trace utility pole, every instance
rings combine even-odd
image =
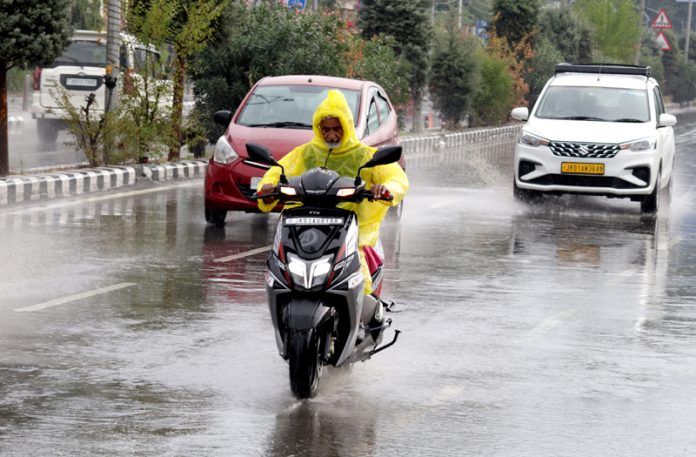
[[[639,24],[640,28],[639,33],[640,31],[639,38],[638,48],[635,59],[635,64],[638,65],[640,60],[641,51],[642,43],[643,28],[644,28],[643,24],[645,7],[646,0],[641,0]]]
[[[687,28],[686,32],[685,49],[685,63],[688,63],[689,57],[689,45],[691,30],[691,26],[692,8],[693,2],[690,0],[688,5]]]
[[[108,0],[107,35],[107,62],[105,76],[105,85],[107,90],[105,92],[105,125],[108,121],[108,114],[114,111],[117,106],[118,100],[118,89],[116,83],[119,75],[120,57],[119,59],[120,47],[121,17],[121,0]],[[98,162],[103,163],[110,153],[111,145],[105,141],[103,154],[99,153]]]
[[[462,14],[463,4],[463,0],[459,0],[458,5],[458,27],[461,31],[462,25]]]

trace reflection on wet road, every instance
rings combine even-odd
[[[403,303],[402,312],[391,315],[402,334],[397,345],[364,364],[325,372],[317,399],[299,403],[290,396],[286,365],[276,352],[263,286],[265,248],[271,244],[277,215],[231,214],[224,230],[204,226],[201,181],[153,193],[0,211],[0,248],[5,260],[0,269],[0,455],[373,456],[691,456],[696,449],[696,414],[690,406],[696,396],[696,221],[694,203],[696,169],[694,117],[683,116],[677,131],[677,171],[671,207],[656,218],[642,218],[637,202],[565,195],[528,207],[511,199],[511,145],[442,152],[408,162],[412,186],[401,225],[385,224],[382,234],[386,255],[385,295]],[[52,302],[53,306],[32,310],[31,306]]]

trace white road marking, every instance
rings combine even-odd
[[[86,198],[81,197],[77,199],[68,201],[63,201],[50,204],[16,210],[17,211],[0,212],[0,216],[11,215],[18,215],[61,208],[88,203],[97,202],[133,196],[143,195],[171,190],[179,188],[192,187],[201,187],[200,179],[195,179],[194,182],[185,183],[124,192],[112,193],[105,195],[96,197]]]
[[[565,320],[577,313],[577,309],[571,309],[560,312],[544,321],[523,335],[521,339],[526,341],[533,340],[559,325]]]
[[[267,246],[247,251],[233,255],[216,259],[215,258],[214,262],[226,262],[231,261],[250,256],[265,252],[270,250],[272,246],[270,245]]]
[[[86,292],[57,299],[34,305],[16,309],[13,311],[20,312],[28,312],[42,310],[51,307],[57,306],[71,302],[99,295],[113,291],[135,286],[135,283],[120,283],[118,284]]]

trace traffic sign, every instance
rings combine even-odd
[[[669,42],[663,32],[664,31],[660,31],[656,37],[656,42],[657,40],[658,45],[662,51],[670,51],[673,49],[672,48]]]
[[[660,29],[667,28],[671,29],[672,25],[664,9],[665,8],[661,8],[657,16],[652,23],[651,27]]]
[[[304,10],[306,0],[288,0],[287,3],[288,8],[291,9],[300,10],[300,11]]]

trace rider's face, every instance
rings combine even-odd
[[[340,120],[337,118],[324,118],[320,123],[320,128],[323,138],[329,147],[335,147],[340,144],[343,136],[343,129]]]

